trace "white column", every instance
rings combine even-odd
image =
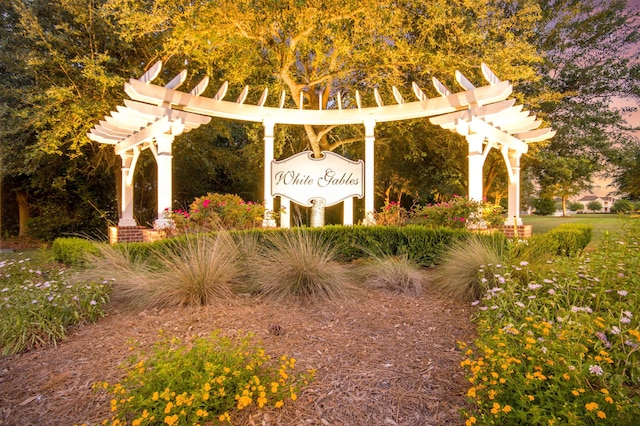
[[[271,164],[274,157],[274,132],[275,122],[266,119],[263,121],[264,133],[264,196],[265,216],[263,222],[263,227],[275,227],[276,223],[272,216],[274,208],[274,201],[271,192]]]
[[[508,215],[505,221],[505,225],[523,225],[522,221],[520,217],[520,163],[521,153],[514,150],[509,150],[508,155],[509,162],[508,167],[511,169],[509,173],[508,198]]]
[[[134,195],[133,180],[131,174],[135,173],[131,166],[132,166],[134,155],[133,150],[129,150],[122,154],[121,155],[122,162],[121,175],[120,206],[120,212],[118,226],[138,226],[133,216],[133,201]]]
[[[156,135],[157,149],[157,172],[158,176],[157,199],[157,218],[155,222],[156,227],[161,228],[170,226],[170,220],[165,219],[165,212],[171,212],[173,199],[172,194],[172,144],[174,136],[170,134]]]
[[[375,202],[374,157],[374,144],[375,138],[374,131],[376,123],[374,119],[367,119],[364,121],[365,129],[365,210],[365,217],[363,221],[364,225],[375,225],[375,219],[374,215],[375,211]]]
[[[350,198],[345,199],[343,203],[343,225],[348,226],[354,225],[353,224],[353,208],[354,202],[353,197],[348,197]]]
[[[280,228],[290,228],[291,218],[291,211],[290,204],[291,206],[290,199],[285,197],[280,197]]]
[[[478,201],[483,201],[483,162],[484,164],[483,147],[484,135],[480,134],[469,134],[465,137],[468,143],[468,196],[469,200]]]

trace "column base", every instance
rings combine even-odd
[[[509,225],[503,225],[498,228],[502,232],[509,238],[528,238],[532,236],[532,225],[521,225],[517,226]]]
[[[119,227],[134,227],[138,225],[135,219],[131,218],[124,218],[124,217],[119,219],[118,224]]]
[[[362,224],[366,226],[374,226],[377,224],[374,213],[373,212],[369,212],[365,214],[365,218],[363,219]]]
[[[166,238],[167,234],[164,230],[154,229],[150,229],[143,226],[111,226],[109,229],[109,244],[140,242],[154,242]]]

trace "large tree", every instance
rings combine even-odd
[[[204,70],[210,75],[230,81],[237,89],[247,84],[258,89],[253,91],[256,101],[263,88],[269,88],[274,104],[285,87],[295,107],[316,108],[335,107],[336,94],[340,94],[344,107],[355,107],[355,91],[359,89],[368,104],[373,104],[373,89],[377,88],[388,99],[393,99],[391,92],[393,84],[406,90],[411,79],[427,82],[433,74],[452,82],[454,69],[458,68],[475,78],[479,76],[480,63],[484,60],[514,81],[536,79],[533,64],[541,59],[525,35],[534,29],[539,13],[535,3],[527,2],[521,7],[513,7],[499,2],[437,1],[413,0],[402,2],[382,2],[378,0],[349,0],[338,2],[315,0],[300,1],[244,0],[203,1],[190,3],[174,2],[131,2],[123,0],[109,0],[108,6],[119,23],[130,34],[135,27],[140,37],[159,32],[167,32],[164,55],[186,60],[192,70]],[[332,127],[305,126],[306,139],[303,143],[317,155],[323,150],[334,150],[346,143],[362,139],[345,131],[337,137],[328,137]],[[155,19],[146,19],[152,9]]]
[[[632,138],[624,114],[628,112],[616,106],[616,99],[629,99],[637,105],[640,98],[638,72],[640,53],[637,48],[640,24],[638,13],[623,0],[540,1],[542,15],[536,43],[546,56],[538,72],[543,77],[538,84],[528,85],[522,88],[530,100],[537,101],[542,115],[548,119],[557,132],[556,136],[539,147],[540,155],[530,162],[543,194],[561,196],[564,200],[568,194],[574,194],[590,187],[595,176],[611,168],[611,162],[622,156]]]

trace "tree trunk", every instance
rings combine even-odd
[[[27,200],[27,194],[23,192],[19,191],[16,194],[19,211],[19,236],[23,237],[27,235],[27,223],[30,216],[30,207]]]
[[[562,215],[563,217],[567,216],[566,213],[566,207],[567,195],[562,195],[561,199],[562,211]]]

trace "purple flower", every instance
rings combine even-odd
[[[604,374],[604,370],[598,365],[590,365],[589,368],[589,372],[598,376],[600,376]]]
[[[596,336],[597,336],[599,340],[603,342],[606,348],[611,348],[611,344],[608,340],[606,334],[602,332],[596,332]]]
[[[623,290],[619,290],[618,289],[617,294],[624,297],[625,296],[627,296],[627,291]]]

